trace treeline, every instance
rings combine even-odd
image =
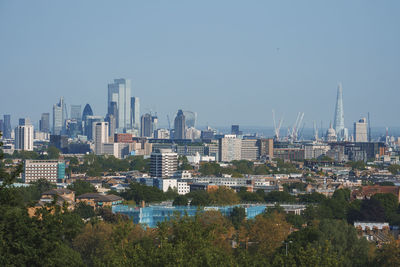
[[[99,156],[92,154],[88,154],[83,157],[83,161],[81,164],[76,157],[67,158],[69,161],[69,167],[66,172],[79,173],[85,173],[89,176],[100,176],[104,173],[111,173],[129,171],[136,170],[142,172],[149,172],[150,166],[150,159],[146,159],[142,156],[131,156],[125,159],[119,159],[112,156]]]
[[[318,206],[310,205],[302,215],[285,214],[279,205],[251,220],[245,220],[245,209],[237,206],[229,217],[225,217],[215,211],[200,213],[195,217],[178,216],[170,221],[159,224],[157,228],[149,229],[136,225],[125,216],[113,214],[109,209],[96,210],[84,204],[79,204],[72,213],[65,208],[50,205],[38,211],[37,215],[31,218],[27,214],[26,203],[19,189],[36,191],[35,196],[48,189],[45,185],[35,184],[31,189],[25,188],[1,187],[0,192],[0,265],[35,266],[63,266],[67,265],[80,266],[167,266],[186,265],[199,266],[398,266],[400,262],[400,247],[394,241],[378,249],[362,238],[358,238],[354,227],[346,222],[346,216],[350,213],[353,202],[349,203],[349,190],[337,190],[331,199],[321,198]],[[224,188],[214,194],[203,191],[193,191],[212,202],[219,198],[230,202],[228,196],[239,198],[240,192],[236,194],[229,189]],[[395,206],[391,198],[386,196],[375,197],[389,210],[394,210]],[[132,184],[132,188],[140,191],[139,184]],[[360,212],[367,211],[372,207],[360,208]],[[146,195],[149,191],[141,191]]]

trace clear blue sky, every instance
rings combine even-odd
[[[162,124],[166,123],[166,114],[172,116],[180,108],[198,112],[199,125],[221,126],[236,123],[243,125],[272,126],[271,109],[275,109],[278,115],[285,113],[285,122],[292,124],[298,111],[305,112],[306,127],[312,127],[313,120],[327,124],[333,120],[337,82],[343,82],[346,126],[351,127],[353,122],[370,111],[374,126],[399,126],[400,72],[400,1],[283,1],[220,1],[37,1],[22,1],[0,0],[0,114],[11,113],[15,122],[18,117],[29,117],[36,122],[42,112],[50,112],[61,95],[69,105],[90,103],[96,115],[106,115],[107,84],[115,78],[123,77],[132,79],[133,95],[141,98],[142,112],[157,111]]]

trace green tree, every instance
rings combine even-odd
[[[400,165],[398,164],[393,164],[388,167],[388,171],[389,171],[394,175],[398,174],[400,171]]]
[[[223,186],[219,186],[218,188],[213,190],[209,191],[209,197],[211,204],[216,205],[231,205],[238,204],[239,202],[239,198],[238,196],[231,188]]]
[[[295,197],[286,192],[282,191],[272,191],[265,196],[265,201],[268,202],[274,202],[287,203],[291,203],[296,202],[296,201]]]
[[[89,182],[87,181],[81,180],[77,180],[70,185],[67,188],[73,191],[74,191],[76,196],[79,196],[86,193],[92,193],[97,192],[96,188]]]
[[[175,206],[187,206],[188,204],[188,198],[184,195],[179,195],[174,199],[173,204]]]
[[[94,217],[96,214],[93,207],[83,202],[81,202],[77,204],[74,210],[74,212],[80,216],[81,218],[86,219]]]
[[[245,208],[238,206],[234,207],[233,207],[232,211],[229,217],[232,222],[232,223],[236,229],[238,229],[246,218],[246,213]]]
[[[51,159],[58,159],[60,155],[60,150],[54,146],[49,146],[47,150],[48,158]]]
[[[186,195],[190,199],[191,199],[190,205],[193,206],[205,206],[210,205],[210,202],[209,195],[206,191],[202,190],[194,190],[196,191],[192,191]]]

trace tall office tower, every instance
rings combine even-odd
[[[193,127],[193,129],[196,125],[197,118],[197,114],[196,112],[188,111],[183,111],[183,113],[185,117],[185,126],[188,128]]]
[[[152,116],[152,120],[153,130],[157,130],[158,128],[158,119],[157,115],[153,115],[155,116]]]
[[[93,139],[95,147],[95,155],[99,155],[103,154],[103,144],[104,144],[108,143],[109,137],[108,132],[109,134],[108,123],[109,122],[97,122],[93,123],[93,130],[92,128],[93,134]]]
[[[42,113],[41,118],[39,122],[39,128],[40,132],[46,132],[46,133],[50,132],[50,114],[48,113]]]
[[[18,125],[15,129],[15,149],[20,150],[33,151],[33,146],[34,130],[33,125],[27,124],[23,125]]]
[[[107,121],[109,125],[109,136],[113,138],[116,130],[116,119],[113,114],[107,114],[106,118],[105,119],[106,123]]]
[[[236,135],[224,135],[224,137],[220,139],[219,140],[219,161],[224,162],[229,162],[235,160],[241,160],[241,146],[242,144],[241,139],[237,138]]]
[[[4,132],[3,137],[6,139],[10,139],[11,137],[11,131],[12,133],[11,124],[11,115],[6,114],[5,116],[4,114]]]
[[[242,135],[242,131],[240,131],[239,125],[232,125],[231,128],[231,134],[240,135]]]
[[[113,115],[115,117],[113,118],[118,118],[118,111],[117,102],[112,102],[114,101],[110,102],[110,105],[109,103],[107,114]]]
[[[0,131],[3,135],[4,131],[4,122],[1,118],[0,120]]]
[[[88,116],[86,117],[85,128],[85,135],[86,135],[88,140],[94,140],[93,125],[98,122],[103,122],[104,120],[105,119],[101,116]]]
[[[131,110],[132,128],[138,129],[139,131],[140,123],[140,102],[138,97],[131,97]]]
[[[86,121],[87,116],[93,116],[93,112],[91,106],[88,104],[86,104],[83,111],[82,116],[82,120],[83,122]]]
[[[127,129],[131,129],[131,83],[129,79],[114,79],[114,83],[108,84],[108,108],[111,102],[116,102],[118,110],[117,123],[118,132],[122,132]]]
[[[89,104],[86,104],[83,111],[82,116],[82,122],[83,134],[87,136],[89,134],[87,134],[89,130],[87,127],[87,117],[89,116],[93,116],[93,112]]]
[[[163,178],[167,178],[173,176],[177,170],[178,164],[178,154],[171,151],[173,150],[170,149],[159,149],[154,152],[151,153],[150,166],[150,173],[151,177]]]
[[[19,121],[19,126],[29,125],[31,124],[29,118],[20,118]]]
[[[82,112],[81,114],[81,105],[71,105],[70,116],[71,119],[75,120],[79,123],[80,122],[82,117],[81,116]]]
[[[184,115],[182,110],[179,110],[175,118],[174,123],[174,139],[185,139],[185,132],[186,128],[185,121],[185,115]]]
[[[58,135],[65,131],[65,122],[67,118],[67,112],[66,105],[64,101],[63,97],[61,97],[59,103],[53,105],[53,134]]]
[[[343,92],[342,85],[343,84],[339,83],[337,93],[336,107],[335,110],[334,123],[333,127],[335,130],[338,140],[342,141],[348,139],[348,130],[345,126],[344,118],[343,97]]]
[[[149,114],[147,113],[141,116],[141,137],[153,137],[153,127],[152,116]]]
[[[354,141],[357,142],[368,142],[368,124],[366,118],[362,118],[357,122],[354,123]]]

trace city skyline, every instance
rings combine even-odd
[[[178,109],[191,110],[198,112],[198,125],[227,126],[234,124],[245,126],[272,126],[271,108],[279,114],[285,114],[284,126],[289,126],[295,121],[297,112],[305,112],[304,122],[311,128],[313,121],[324,121],[325,128],[333,119],[337,80],[343,84],[346,127],[351,129],[353,123],[370,112],[372,125],[394,127],[400,123],[393,109],[400,94],[399,86],[400,38],[396,33],[400,18],[395,11],[400,4],[393,0],[389,6],[366,1],[350,3],[343,1],[327,4],[311,1],[309,5],[259,2],[250,5],[227,1],[216,2],[211,10],[206,5],[190,3],[161,3],[156,7],[149,3],[127,3],[115,5],[95,5],[91,2],[48,5],[41,1],[34,2],[3,2],[0,11],[0,34],[8,41],[3,43],[0,51],[1,91],[9,99],[1,101],[0,114],[12,114],[13,126],[19,117],[30,117],[32,121],[38,121],[42,113],[52,112],[52,105],[63,95],[68,105],[91,105],[96,115],[104,116],[107,112],[107,85],[112,79],[120,77],[131,79],[133,95],[141,99],[141,115],[151,111],[158,112],[160,125],[167,125],[166,116],[174,117]],[[125,42],[113,42],[124,32]],[[30,43],[30,49],[20,49],[22,43]],[[218,15],[225,10],[229,10],[222,20]],[[106,23],[101,20],[106,15],[111,18]]]

